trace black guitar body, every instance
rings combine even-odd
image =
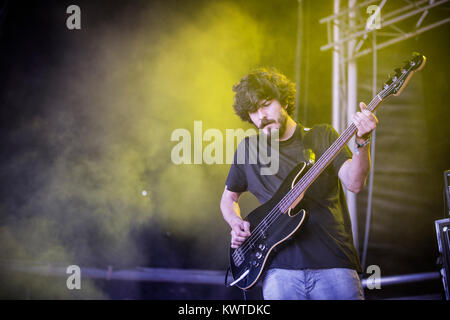
[[[251,236],[237,249],[230,248],[230,270],[237,286],[242,289],[248,289],[256,283],[260,276],[270,254],[274,248],[292,236],[304,222],[306,217],[306,212],[298,206],[283,213],[278,209],[279,215],[268,220],[268,216],[277,205],[306,172],[309,168],[303,161],[293,169],[274,195],[271,199],[251,212],[245,219],[250,223],[250,228]],[[272,222],[268,228],[265,228],[266,224],[265,221],[270,221]],[[236,282],[241,277],[243,278]]]

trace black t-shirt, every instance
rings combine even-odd
[[[306,210],[308,217],[306,222],[292,238],[277,246],[271,260],[267,263],[269,268],[300,269],[343,268],[350,268],[361,272],[361,266],[353,242],[351,222],[341,182],[338,177],[338,172],[343,163],[352,157],[351,150],[346,146],[338,154],[331,163],[308,189],[299,205]],[[245,163],[237,160],[237,150],[226,181],[227,189],[234,192],[250,191],[262,204],[270,199],[294,167],[301,161],[317,160],[339,136],[331,125],[317,125],[310,129],[298,124],[294,133],[288,140],[279,141],[279,170],[273,175],[261,175],[261,167],[265,167],[258,161],[249,161],[249,152],[245,153]],[[245,151],[249,149],[249,137],[245,137],[238,148],[245,147]]]

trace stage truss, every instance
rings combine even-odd
[[[332,124],[338,132],[343,132],[351,120],[351,115],[358,111],[357,100],[357,67],[356,60],[361,57],[372,54],[373,67],[372,74],[372,96],[377,95],[377,51],[418,35],[450,22],[450,8],[447,4],[450,0],[442,0],[438,1],[430,0],[409,1],[405,0],[392,2],[387,0],[377,1],[364,1],[348,0],[345,8],[344,1],[334,0],[334,11],[332,15],[322,18],[319,22],[327,25],[328,43],[320,47],[322,51],[333,49],[332,58],[333,62],[332,95],[333,105]],[[364,270],[366,264],[372,205],[373,181],[373,172],[375,156],[376,138],[375,130],[372,134],[371,153],[372,165],[368,183],[368,198],[366,212],[366,221],[361,261]],[[356,195],[347,190],[346,195],[352,223],[353,233],[356,248],[359,250],[357,222]],[[349,147],[354,150],[354,138],[349,143]]]

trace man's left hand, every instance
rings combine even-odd
[[[366,104],[360,101],[361,112],[357,112],[352,116],[352,120],[356,126],[358,131],[357,130],[356,139],[361,142],[367,139],[372,131],[377,127],[378,120],[374,114],[368,110]]]

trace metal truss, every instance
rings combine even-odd
[[[450,2],[449,0],[442,0],[438,1],[430,0],[409,1],[405,0],[401,1],[396,1],[396,3],[404,3],[399,7],[390,7],[389,5],[392,1],[383,0],[381,1],[366,1],[346,9],[320,20],[320,23],[326,23],[328,32],[328,44],[321,46],[321,50],[324,51],[356,39],[358,43],[355,47],[353,52],[348,53],[345,61],[363,56],[373,52],[374,48],[372,47],[362,50],[361,49],[369,34],[375,32],[379,38],[386,38],[383,42],[376,44],[375,50],[381,49],[396,43],[410,38],[435,28],[446,23],[450,22],[450,8],[443,5]],[[373,22],[376,18],[376,14],[374,11],[371,18],[367,12],[367,8],[372,5],[377,6],[379,11],[380,26],[376,26]],[[337,24],[342,34],[338,40],[334,41],[331,36],[331,24]],[[416,22],[411,26],[407,26],[410,30],[404,30],[408,22]]]
[[[435,28],[444,24],[450,22],[450,6],[446,5],[450,0],[419,0],[415,1],[403,0],[360,1],[348,0],[345,9],[340,0],[334,0],[334,9],[332,15],[322,18],[319,22],[327,25],[328,42],[321,47],[321,51],[332,49],[333,65],[333,94],[333,105],[332,124],[338,132],[342,132],[351,121],[351,115],[357,111],[357,70],[356,59],[371,54],[373,62],[372,93],[374,97],[377,92],[377,51]],[[375,156],[375,130],[372,134],[371,152],[372,158],[372,165],[368,185],[368,198],[366,214],[366,221],[362,259],[363,268],[365,267],[370,226],[373,184],[373,171]],[[346,190],[347,201],[353,228],[353,236],[356,248],[359,249],[358,238],[356,203],[356,195]],[[353,140],[348,143],[352,151],[355,145]]]

